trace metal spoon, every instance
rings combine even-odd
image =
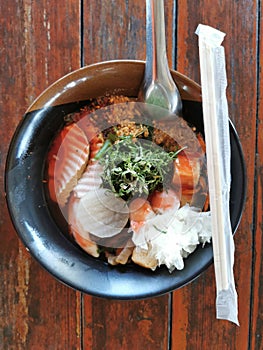
[[[164,11],[164,5],[163,0],[146,0],[146,63],[143,83],[140,88],[139,95],[140,100],[150,104],[156,105],[169,110],[169,112],[180,116],[182,113],[182,103],[179,91],[170,73],[166,52],[165,28]]]

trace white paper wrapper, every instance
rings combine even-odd
[[[230,220],[229,207],[230,186],[231,182],[230,163],[230,140],[229,131],[228,108],[226,93],[227,81],[226,74],[224,49],[221,45],[224,38],[225,34],[211,27],[200,24],[197,28],[196,33],[199,37],[199,50],[202,94],[205,137],[206,141],[208,177],[212,223],[212,237],[217,294],[216,303],[216,310],[217,318],[232,321],[238,325],[238,313],[237,296],[235,285],[233,272],[234,256],[234,244]]]

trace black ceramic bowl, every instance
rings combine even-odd
[[[101,96],[107,93],[117,93],[129,96],[136,96],[144,74],[144,63],[137,61],[110,61],[89,66],[78,70],[60,79],[40,95],[36,101],[29,108],[17,129],[11,143],[8,155],[6,169],[6,187],[7,201],[12,221],[19,236],[30,252],[45,269],[61,282],[77,290],[96,296],[121,299],[137,299],[157,296],[176,289],[185,285],[201,274],[213,262],[212,246],[208,244],[204,248],[200,247],[185,260],[185,268],[180,271],[168,272],[166,268],[160,268],[153,272],[135,265],[119,266],[112,267],[103,261],[92,257],[85,253],[70,240],[55,220],[47,199],[44,179],[46,155],[54,136],[63,123],[65,115],[81,107],[88,98]],[[232,124],[230,122],[231,152],[231,169],[232,177],[230,210],[232,229],[235,233],[241,218],[245,196],[245,168],[242,151],[238,136]],[[201,130],[203,129],[200,86],[178,72],[172,71],[172,75],[178,86],[183,100],[184,110],[184,116]]]

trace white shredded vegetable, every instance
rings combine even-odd
[[[171,273],[175,269],[180,270],[184,268],[184,263],[183,259],[193,252],[200,243],[203,245],[211,242],[211,217],[210,212],[201,212],[187,204],[176,211],[168,211],[161,215],[155,215],[154,217],[150,217],[137,233],[133,232],[133,242],[142,249],[147,250],[151,256],[157,260],[159,266],[165,264]]]

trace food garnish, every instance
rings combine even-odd
[[[170,184],[173,172],[173,163],[181,149],[174,152],[166,152],[160,147],[156,146],[153,142],[140,138],[135,138],[131,135],[118,137],[111,134],[105,142],[104,146],[100,153],[96,157],[104,169],[102,176],[103,184],[111,189],[118,196],[126,200],[130,199],[135,195],[149,195],[156,189],[167,189],[168,183]],[[114,144],[111,140],[115,140]]]

